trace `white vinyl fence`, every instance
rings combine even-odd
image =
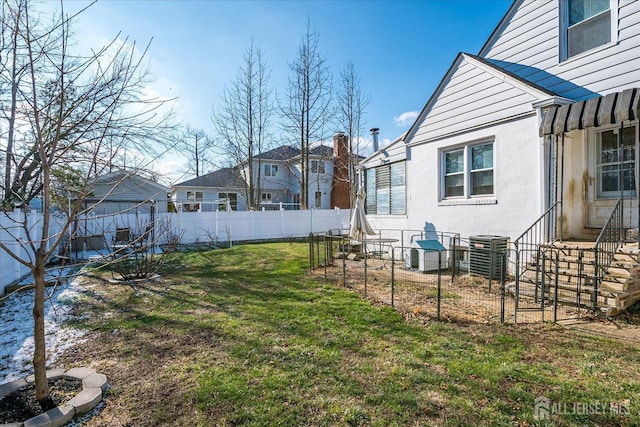
[[[349,229],[350,210],[330,209],[313,209],[305,210],[189,212],[156,214],[153,220],[156,230],[169,230],[173,234],[181,237],[180,243],[184,244],[282,239],[307,237],[310,232],[325,232],[329,230],[345,230]],[[106,217],[94,217],[90,216],[79,218],[71,230],[72,234],[77,237],[72,252],[105,248],[112,243],[116,228],[127,227],[140,234],[151,223],[152,217],[148,214],[136,214],[132,213]],[[24,213],[16,212],[9,215],[0,214],[0,240],[13,250],[18,250],[19,246],[15,237],[24,241],[26,237],[18,221],[23,221]],[[23,277],[30,272],[5,252],[0,250],[0,296],[4,291],[5,286]],[[30,212],[27,216],[29,226],[37,231],[41,226],[42,214]],[[60,227],[54,219],[52,234],[59,232]],[[21,251],[21,256],[27,255]],[[163,243],[161,236],[159,243]]]
[[[31,241],[38,242],[42,235],[42,215],[34,212],[26,214],[19,212],[12,212],[10,213],[0,213],[0,241],[13,253],[22,259],[33,259],[33,252],[27,242]],[[28,268],[4,251],[0,249],[0,295],[4,294],[4,287],[30,273]],[[51,230],[49,234],[54,235],[60,232],[60,228],[56,218],[52,218],[50,225]]]
[[[350,211],[337,209],[325,210],[313,210],[250,211],[230,212],[221,211],[215,212],[184,212],[176,214],[165,214],[159,215],[158,221],[169,219],[173,229],[177,232],[183,232],[182,243],[191,243],[215,241],[224,242],[231,241],[266,240],[288,238],[297,238],[306,237],[311,232],[327,231],[331,229],[348,229]]]

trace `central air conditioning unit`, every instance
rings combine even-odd
[[[502,255],[507,253],[509,237],[489,235],[477,235],[469,237],[469,273],[481,276],[490,279],[500,279],[503,259],[507,259]]]
[[[418,240],[413,242],[405,260],[407,268],[416,270],[423,272],[434,271],[440,269],[446,269],[448,263],[445,248],[438,240]],[[440,259],[440,265],[437,264]]]

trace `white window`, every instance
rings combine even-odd
[[[203,192],[199,191],[187,191],[187,200],[190,201],[195,202],[204,200],[203,199]]]
[[[273,177],[277,175],[278,167],[278,165],[270,164],[265,164],[264,167],[264,175]]]
[[[270,193],[261,193],[261,199],[262,203],[272,203],[272,194]]]
[[[611,29],[616,25],[612,15],[611,0],[566,0],[560,2],[562,20],[565,26],[561,32],[563,55],[562,59],[566,59],[608,43],[612,41],[612,34],[615,32]]]
[[[453,197],[464,196],[464,149],[459,149],[445,153],[445,175],[444,182],[445,192],[444,197]]]
[[[311,163],[311,172],[314,173],[325,173],[325,162],[321,160],[312,160]]]
[[[598,198],[636,197],[635,175],[636,152],[635,148],[636,140],[636,126],[622,128],[622,131],[618,128],[596,133],[597,149],[596,162]]]
[[[183,211],[190,212],[196,212],[200,211],[200,203],[203,199],[203,191],[187,191],[186,196],[187,194],[187,202],[183,206]]]
[[[365,178],[366,182],[366,212],[369,214],[386,214],[401,215],[406,214],[406,196],[405,173],[405,161],[383,165],[373,168],[367,169]]]
[[[231,210],[236,211],[237,209],[237,193],[229,193],[221,192],[223,193],[218,193],[218,198],[221,199],[228,199]],[[226,211],[227,209],[227,205],[226,201],[225,201],[218,204],[218,210],[221,211]]]
[[[443,152],[442,159],[442,198],[468,198],[482,196],[489,196],[494,194],[494,157],[493,142],[460,147]]]

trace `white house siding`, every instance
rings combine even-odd
[[[382,158],[391,158],[395,161],[409,158],[406,165],[407,215],[368,215],[371,225],[378,230],[424,230],[427,223],[432,224],[438,232],[458,233],[464,238],[478,234],[491,234],[505,236],[515,239],[545,210],[540,201],[545,199],[542,193],[544,176],[542,143],[537,135],[538,120],[534,115],[517,119],[507,120],[502,123],[422,144],[407,146],[402,143],[392,145],[368,158],[363,165],[367,167],[376,167]],[[494,176],[495,197],[485,197],[468,200],[457,199],[445,200],[441,199],[441,151],[445,149],[485,140],[493,140],[495,153]]]
[[[246,209],[247,204],[244,198],[244,192],[240,190],[236,190],[225,188],[201,187],[192,187],[178,187],[176,188],[172,198],[173,201],[182,203],[187,202],[187,192],[203,192],[203,201],[208,202],[212,202],[218,199],[218,194],[228,192],[237,192],[237,210],[241,211]]]
[[[480,52],[480,56],[492,61],[509,71],[560,95],[567,98],[578,100],[640,86],[640,1],[620,0],[612,0],[612,12],[618,16],[618,39],[602,47],[591,50],[560,62],[559,15],[559,1],[526,0],[511,9],[506,20]]]
[[[520,6],[515,3],[506,16],[504,26],[497,31],[481,51],[478,56],[490,59],[501,61],[500,65],[525,78],[537,70],[544,70],[558,64],[559,47],[558,30],[557,0],[523,1]],[[532,67],[534,69],[522,70],[527,67]]]
[[[433,140],[455,133],[497,122],[506,118],[526,114],[533,114],[532,103],[541,99],[500,77],[481,68],[463,56],[459,56],[449,74],[443,81],[440,91],[427,111],[423,112],[422,121],[418,123],[419,127],[407,142],[413,144]]]
[[[380,149],[362,162],[361,164],[367,168],[378,166],[384,162],[394,163],[402,160],[406,160],[406,146],[400,137],[386,146]]]
[[[452,232],[459,233],[464,237],[477,234],[490,234],[506,236],[514,239],[536,219],[542,211],[541,201],[542,161],[542,149],[537,133],[538,122],[536,116],[530,116],[429,143],[411,147],[409,155],[412,161],[407,162],[407,199],[409,216],[407,222],[408,229],[424,229],[426,223],[432,223],[438,232]],[[441,181],[441,150],[477,141],[494,139],[494,187],[495,197],[460,200],[442,200],[440,195]]]
[[[308,173],[308,194],[309,198],[308,203],[308,207],[314,207],[315,199],[315,192],[319,190],[322,194],[321,204],[320,209],[329,209],[331,206],[331,193],[333,182],[334,168],[333,159],[322,158],[318,157],[310,157],[309,161],[314,160],[321,160],[325,162],[325,174]],[[290,177],[290,198],[294,194],[301,194],[300,190],[301,172],[299,163],[295,163],[291,168]]]

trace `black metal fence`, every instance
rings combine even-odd
[[[518,280],[512,274],[516,268],[514,260],[522,259],[511,249],[496,251],[485,250],[486,261],[493,264],[488,268],[480,268],[470,263],[468,242],[457,238],[445,239],[439,250],[423,248],[417,245],[392,247],[393,243],[378,239],[368,243],[355,242],[338,232],[309,235],[310,265],[312,273],[358,292],[369,299],[392,306],[407,316],[468,323],[526,323],[572,319],[588,313],[580,301],[581,289],[577,291],[578,304],[573,304],[566,297],[563,305],[561,296],[566,294],[560,282],[558,264],[552,262],[559,257],[557,251],[548,251],[539,259],[537,276],[530,281]],[[533,254],[528,258],[534,258],[540,254]]]

